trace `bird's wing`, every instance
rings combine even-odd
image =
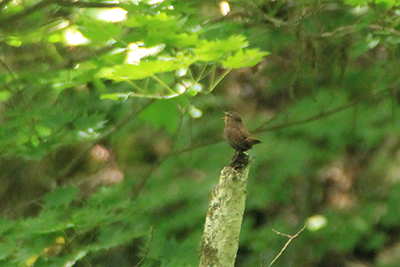
[[[240,132],[244,139],[245,139],[251,136],[251,135],[248,130],[244,127],[241,127],[240,130]]]

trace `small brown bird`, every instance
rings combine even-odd
[[[232,147],[237,151],[241,152],[246,151],[252,148],[252,146],[261,142],[260,140],[254,139],[244,125],[240,116],[237,112],[233,111],[225,112],[226,116],[223,118],[225,122],[224,135],[231,147]]]

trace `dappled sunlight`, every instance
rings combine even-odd
[[[175,87],[177,92],[179,93],[177,94],[183,94],[186,90],[187,88],[183,85],[179,83],[177,83]]]
[[[200,118],[202,116],[202,112],[201,110],[196,108],[195,106],[191,105],[189,108],[189,112],[192,117],[195,118]]]
[[[177,70],[176,70],[175,74],[177,77],[181,77],[187,74],[188,68],[182,68]]]
[[[4,7],[5,10],[13,6],[18,6],[22,4],[24,2],[21,0],[12,0],[8,5]]]
[[[126,19],[127,13],[129,13],[125,10],[121,8],[117,7],[118,8],[103,9],[99,9],[95,11],[91,11],[96,13],[94,14],[96,19],[112,23],[120,22]]]
[[[220,12],[223,16],[227,16],[225,15],[229,14],[230,10],[230,6],[228,2],[226,1],[221,1],[219,5],[220,7]]]
[[[146,2],[150,5],[151,5],[160,3],[164,1],[165,0],[150,0]]]
[[[128,47],[128,52],[125,61],[125,63],[132,64],[139,64],[141,59],[148,56],[154,56],[158,54],[164,50],[165,46],[165,44],[156,45],[148,48],[143,47],[139,47],[143,45],[142,44],[134,43],[130,43]]]
[[[51,32],[67,28],[69,25],[70,27],[70,21],[65,19],[60,19],[62,20],[57,21],[54,26],[50,28],[49,32]]]
[[[66,45],[75,46],[90,44],[91,40],[87,38],[78,30],[74,27],[68,27],[64,32],[64,41]]]
[[[397,266],[399,261],[400,235],[395,230],[400,228],[399,202],[400,198],[400,80],[397,74],[400,70],[400,8],[393,0],[259,1],[204,1],[108,0],[104,1],[0,0],[0,37],[3,42],[0,54],[1,165],[0,194],[0,226],[2,230],[0,266],[142,266],[199,266],[199,252],[203,247],[202,230],[208,227],[207,218],[216,214],[213,209],[207,210],[221,171],[244,172],[247,178],[246,209],[241,217],[239,250],[233,266],[268,266],[277,259],[275,266],[322,266],[333,262],[337,266]],[[246,127],[238,116],[225,128],[235,133],[224,140],[223,110],[241,113]],[[248,160],[238,142],[252,142],[250,132],[263,142],[248,152]]]
[[[316,216],[309,217],[307,220],[307,228],[311,231],[316,231],[326,226],[328,222],[326,217],[322,215],[314,215]]]

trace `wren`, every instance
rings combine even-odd
[[[247,129],[243,124],[242,120],[240,116],[237,112],[233,111],[225,112],[226,116],[223,118],[225,122],[224,134],[230,146],[234,148],[238,152],[243,152],[248,150],[252,148],[252,146],[256,144],[261,143],[261,141],[253,138]]]

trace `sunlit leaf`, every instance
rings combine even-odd
[[[11,97],[11,93],[8,91],[3,91],[1,92],[0,93],[0,102],[6,101]]]
[[[236,69],[244,67],[250,67],[254,66],[260,62],[263,58],[265,56],[269,54],[270,53],[265,52],[261,52],[260,53],[258,49],[248,49],[243,52],[243,50],[239,50],[234,56],[228,56],[228,58],[222,63],[223,67],[228,68],[236,68]]]
[[[241,36],[232,36],[226,40],[222,40],[210,41],[202,40],[198,43],[197,47],[193,49],[197,60],[206,61],[220,60],[224,56],[228,54],[233,51],[238,51],[247,46],[248,46],[248,42],[246,41],[245,37]]]

